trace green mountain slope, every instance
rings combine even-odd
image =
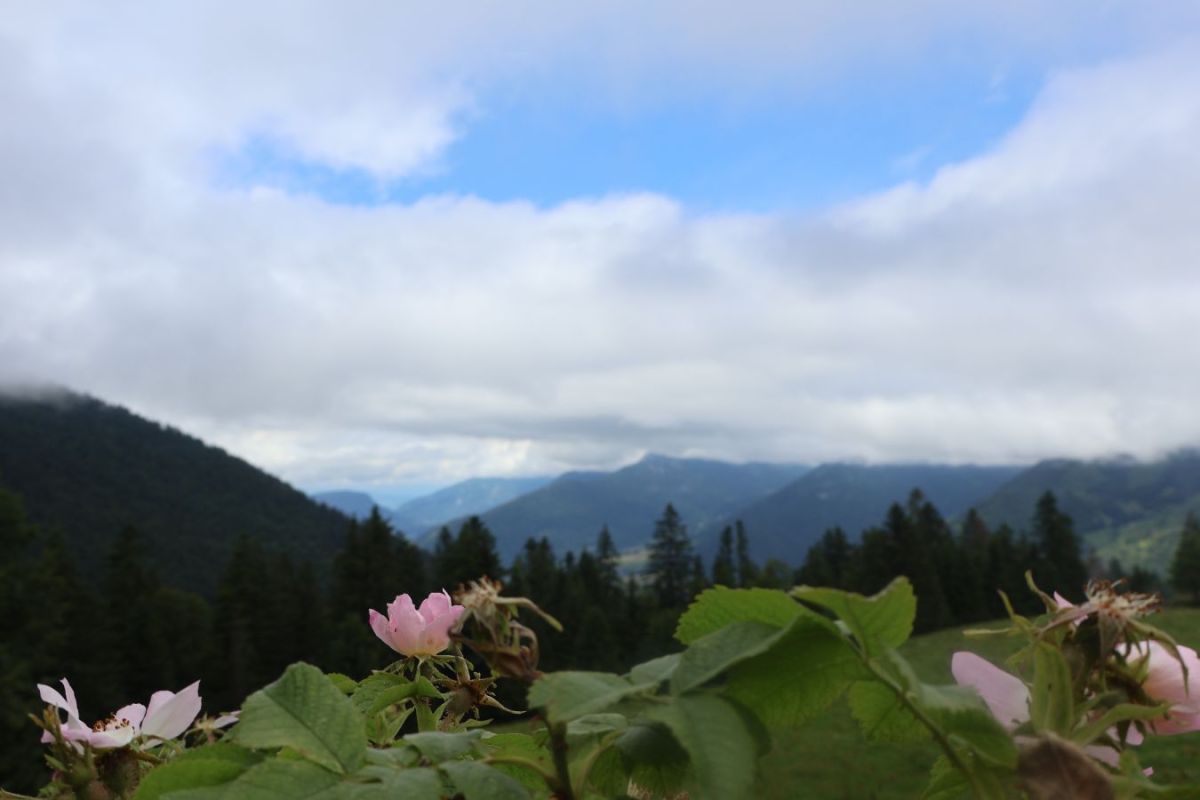
[[[674,504],[695,538],[729,514],[791,481],[808,468],[794,465],[736,464],[697,459],[679,459],[650,454],[639,462],[610,473],[570,473],[537,490],[481,515],[496,537],[503,558],[514,556],[528,537],[548,537],[559,552],[576,551],[593,546],[601,527],[607,524],[618,548],[625,549],[642,545],[651,537],[654,523],[668,502]]]
[[[1200,510],[1200,450],[1182,450],[1157,461],[1141,462],[1130,459],[1114,459],[1090,461],[1062,460],[1043,461],[1013,479],[977,507],[989,524],[1005,522],[1018,529],[1027,527],[1037,497],[1047,490],[1055,493],[1061,509],[1072,517],[1078,530],[1103,559],[1118,557],[1126,567],[1145,566],[1163,572],[1172,556],[1186,513]]]
[[[348,518],[249,464],[199,440],[94,399],[73,394],[59,393],[37,399],[0,395],[0,484],[22,496],[32,520],[46,528],[60,530],[86,573],[94,573],[121,527],[132,524],[144,533],[165,580],[178,587],[208,593],[214,588],[236,539],[246,533],[267,546],[322,565],[340,548]]]
[[[891,465],[823,464],[761,500],[740,510],[736,516],[743,521],[749,535],[754,557],[760,560],[775,557],[791,564],[802,563],[809,548],[829,527],[840,526],[854,539],[867,527],[879,524],[892,503],[905,501],[914,488],[919,488],[947,518],[964,512],[974,503],[989,495],[1019,472],[1021,468],[1008,466]],[[1034,507],[1029,504],[1026,514]]]

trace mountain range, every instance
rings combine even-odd
[[[495,535],[503,559],[511,559],[529,537],[548,536],[559,554],[593,546],[600,529],[607,525],[619,549],[635,550],[646,545],[667,502],[675,505],[701,553],[712,556],[721,528],[741,519],[749,534],[753,556],[801,563],[809,546],[828,528],[839,525],[853,538],[882,520],[890,502],[902,502],[917,487],[951,520],[975,506],[989,523],[1027,529],[1038,496],[1052,490],[1086,542],[1103,558],[1119,557],[1125,565],[1166,569],[1186,514],[1200,510],[1200,450],[1182,450],[1162,459],[1047,460],[1028,467],[994,466],[733,463],[652,455],[614,471],[570,472],[553,479],[471,479],[387,511],[396,526],[427,547],[440,525],[455,526],[468,515],[480,515]],[[0,395],[0,486],[21,495],[33,520],[63,535],[86,570],[95,570],[120,528],[132,524],[147,534],[153,555],[173,584],[207,594],[213,589],[235,540],[243,534],[322,567],[339,550],[349,516],[364,516],[376,503],[362,491],[322,494],[318,502],[238,458],[183,433],[92,398],[65,392],[36,398]]]

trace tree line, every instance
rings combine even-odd
[[[593,548],[557,554],[548,538],[530,539],[507,567],[499,558],[494,537],[481,520],[472,516],[455,532],[443,527],[427,552],[393,529],[378,512],[348,525],[342,547],[323,581],[312,564],[268,549],[249,536],[239,539],[226,563],[204,565],[221,573],[214,596],[207,598],[177,589],[153,567],[152,544],[132,525],[119,532],[95,581],[85,579],[61,537],[36,530],[28,521],[19,498],[0,489],[0,736],[0,774],[11,787],[32,786],[39,779],[37,733],[25,716],[37,706],[34,684],[69,677],[77,690],[85,720],[130,702],[145,702],[154,690],[178,689],[199,677],[207,712],[236,707],[248,693],[275,679],[292,662],[303,660],[331,671],[362,675],[390,660],[365,623],[367,608],[381,609],[401,591],[417,597],[484,575],[503,578],[507,594],[528,596],[567,624],[561,634],[535,619],[544,670],[575,668],[617,671],[673,649],[672,635],[678,616],[696,594],[711,586],[786,588],[801,582],[875,593],[899,573],[909,576],[919,597],[917,632],[1003,616],[997,589],[1005,591],[1019,609],[1029,610],[1024,574],[1030,568],[1041,586],[1077,599],[1087,576],[1120,573],[1120,565],[1087,564],[1071,522],[1049,493],[1038,502],[1029,532],[989,527],[972,511],[957,532],[919,491],[889,509],[884,520],[855,541],[839,528],[831,529],[811,548],[799,569],[773,559],[761,565],[752,560],[750,536],[740,522],[723,530],[707,566],[674,506],[667,504],[643,554],[619,554],[606,527],[599,530]],[[1200,559],[1200,525],[1193,525],[1195,549]]]

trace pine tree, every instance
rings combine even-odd
[[[1171,585],[1178,593],[1189,596],[1191,604],[1200,605],[1200,522],[1195,513],[1188,513],[1170,567]]]
[[[662,515],[656,522],[651,544],[648,568],[661,606],[665,608],[679,608],[688,603],[692,565],[692,546],[686,528],[674,506],[668,503]]]
[[[736,559],[737,573],[738,578],[737,583],[738,587],[747,588],[757,585],[758,579],[758,567],[750,557],[748,536],[742,521],[738,519],[735,524]]]
[[[714,558],[712,566],[712,579],[714,584],[729,587],[734,587],[738,586],[737,577],[737,571],[734,552],[733,530],[731,526],[725,526],[720,535],[718,550]]]
[[[1035,579],[1043,590],[1049,592],[1057,591],[1072,601],[1080,601],[1088,578],[1086,567],[1081,557],[1080,544],[1074,530],[1071,518],[1059,510],[1055,496],[1050,492],[1045,492],[1038,501],[1033,519],[1033,537],[1038,553],[1038,562],[1034,569]]]
[[[160,581],[148,562],[145,540],[136,528],[127,525],[120,533],[109,551],[105,583],[105,624],[108,630],[107,647],[116,670],[116,684],[124,698],[148,697],[153,692],[166,687],[170,678],[170,655],[163,628],[163,621],[158,608]]]

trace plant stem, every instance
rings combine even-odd
[[[972,771],[967,766],[939,726],[918,706],[912,701],[907,692],[879,667],[875,661],[859,650],[860,660],[877,679],[893,692],[910,713],[927,728],[942,749],[953,766],[963,773],[971,785],[972,796],[978,798],[987,798],[988,794]]]
[[[568,763],[568,747],[566,739],[566,728],[564,724],[547,724],[550,740],[551,752],[558,778],[559,800],[575,800]]]

